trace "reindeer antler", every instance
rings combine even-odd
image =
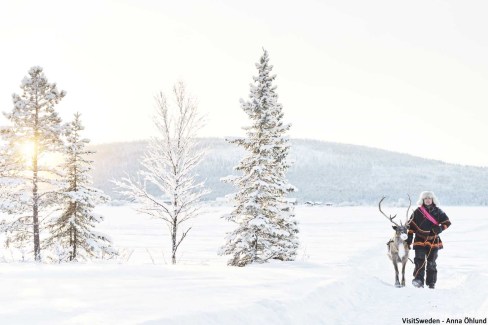
[[[407,195],[409,199],[409,206],[407,210],[406,219],[406,223],[404,224],[408,226],[409,224],[409,210],[411,206],[411,199],[409,194],[407,194]]]
[[[396,217],[396,215],[392,217],[391,216],[387,216],[381,209],[381,205],[382,201],[387,197],[383,197],[380,201],[378,207],[379,205],[379,211],[391,222],[398,227],[400,227],[397,223],[392,220]]]

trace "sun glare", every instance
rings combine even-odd
[[[50,166],[53,167],[59,165],[62,161],[62,154],[58,153],[46,152],[42,152],[38,157],[38,164],[46,166]],[[35,152],[35,146],[33,142],[28,141],[21,144],[19,150],[19,152],[23,159],[26,165],[30,165],[34,156]]]
[[[30,162],[32,159],[34,155],[35,149],[34,143],[30,141],[22,144],[21,149],[21,151],[20,149],[23,158],[26,162]]]

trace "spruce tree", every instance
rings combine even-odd
[[[237,228],[227,236],[225,245],[220,250],[221,255],[233,255],[227,264],[241,267],[254,262],[264,262],[272,259],[291,260],[295,258],[299,243],[297,237],[298,229],[293,206],[286,198],[287,194],[292,192],[296,189],[286,180],[286,172],[290,165],[287,161],[290,146],[285,134],[291,126],[283,123],[282,105],[277,102],[278,98],[273,82],[277,76],[271,74],[272,67],[269,63],[269,55],[265,49],[263,54],[256,66],[258,70],[258,76],[254,78],[255,84],[251,84],[248,102],[241,100],[241,107],[249,117],[252,123],[250,127],[245,127],[247,137],[229,141],[242,147],[247,151],[247,156],[234,168],[243,175],[226,177],[224,181],[232,183],[239,189],[232,197],[235,203],[234,210],[224,218],[237,224]]]
[[[23,163],[21,157],[17,155],[13,152],[11,147],[8,142],[8,139],[12,136],[12,132],[11,128],[5,127],[0,127],[0,191],[0,211],[5,211],[5,209],[2,209],[3,204],[7,205],[7,201],[1,199],[1,198],[9,193],[5,191],[7,190],[7,185],[11,184],[19,170],[19,166]]]
[[[41,261],[41,247],[40,243],[41,221],[55,204],[56,178],[58,172],[53,164],[42,162],[45,155],[59,151],[62,145],[60,137],[62,130],[61,120],[54,108],[65,95],[65,91],[59,91],[55,83],[49,83],[41,67],[35,66],[29,70],[28,75],[21,82],[21,95],[13,94],[14,108],[10,113],[4,113],[11,125],[5,139],[8,145],[9,162],[18,161],[22,151],[28,148],[29,157],[24,153],[24,163],[17,163],[11,166],[11,172],[19,177],[15,182],[10,182],[6,190],[8,206],[4,208],[11,217],[8,223],[9,242],[13,241],[18,246],[24,246],[28,240],[33,239],[33,254],[36,261]]]
[[[65,162],[63,166],[64,174],[64,187],[59,194],[63,199],[63,209],[61,215],[53,218],[47,225],[50,235],[44,242],[44,247],[51,247],[57,249],[59,261],[67,260],[71,261],[84,260],[92,257],[113,256],[117,252],[111,248],[112,242],[108,236],[94,230],[97,224],[103,221],[103,216],[97,214],[93,211],[96,205],[107,202],[109,198],[101,190],[91,187],[92,181],[89,174],[92,169],[93,160],[88,160],[88,156],[95,153],[85,148],[89,140],[81,137],[81,132],[84,128],[81,123],[80,114],[76,113],[73,120],[66,128]]]
[[[7,140],[11,135],[11,129],[7,127],[0,127],[0,203],[0,211],[9,214],[15,213],[20,208],[18,205],[19,200],[12,200],[12,196],[16,196],[10,190],[17,185],[23,184],[20,180],[16,179],[17,173],[19,168],[17,168],[22,162],[19,156],[14,154]],[[8,232],[12,227],[5,218],[0,221],[0,233]],[[6,246],[9,246],[8,238],[6,238]],[[17,196],[21,194],[18,192]]]

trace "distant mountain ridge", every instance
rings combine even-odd
[[[407,201],[407,192],[411,195],[414,204],[419,193],[424,190],[432,190],[437,194],[442,204],[453,205],[488,205],[488,168],[456,165],[368,147],[311,140],[292,139],[291,144],[290,159],[295,162],[288,172],[288,180],[299,189],[290,196],[297,198],[299,202],[318,201],[336,204],[368,205],[376,204],[382,196],[388,196],[388,202],[401,204]],[[92,157],[95,162],[93,173],[94,186],[98,187],[114,198],[119,198],[110,179],[123,177],[127,174],[133,174],[141,167],[139,161],[143,154],[148,142],[137,142],[115,143],[90,146],[97,153]],[[213,191],[205,199],[212,200],[226,195],[235,191],[232,185],[221,183],[220,178],[234,174],[233,168],[245,154],[243,150],[219,138],[202,138],[199,144],[209,149],[206,157],[197,170],[200,179],[206,179],[206,185]]]

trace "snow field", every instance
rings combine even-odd
[[[0,324],[327,324],[402,324],[402,318],[440,318],[488,317],[488,288],[487,253],[488,207],[442,207],[454,224],[441,235],[445,246],[438,258],[438,281],[436,290],[418,289],[411,287],[413,264],[409,263],[406,272],[407,284],[406,288],[395,288],[393,267],[386,255],[386,242],[393,231],[388,221],[373,207],[297,207],[296,214],[300,224],[301,247],[296,262],[276,262],[239,268],[226,266],[227,257],[218,256],[216,252],[233,225],[221,219],[222,215],[231,211],[230,207],[208,206],[204,215],[187,223],[192,229],[180,248],[179,265],[170,265],[170,241],[163,222],[138,214],[129,206],[101,206],[95,211],[107,217],[96,230],[109,234],[122,254],[117,260],[64,264],[42,264],[14,262],[8,250],[0,249],[0,259],[10,263],[0,263],[0,286],[4,294],[0,297]],[[405,218],[405,209],[385,207],[384,211]]]

